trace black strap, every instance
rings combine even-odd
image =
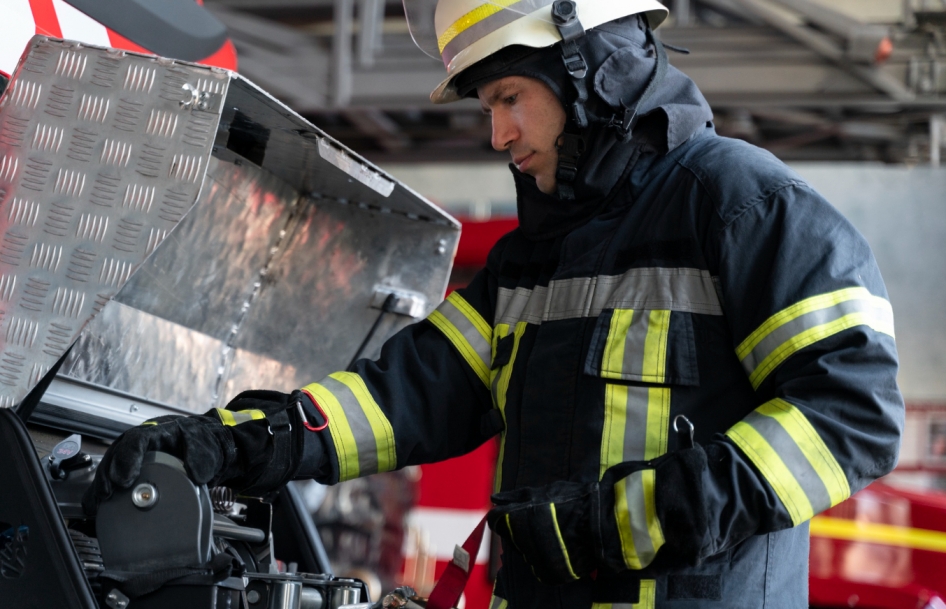
[[[560,135],[557,145],[559,159],[556,174],[556,179],[558,194],[561,199],[568,201],[575,199],[574,182],[577,177],[579,161],[585,150],[585,139],[580,131],[588,127],[589,123],[585,106],[588,100],[588,91],[586,81],[588,65],[580,51],[576,41],[586,33],[578,17],[576,3],[572,0],[556,0],[551,7],[553,20],[563,40],[561,44],[562,60],[574,86],[576,94],[564,132]]]
[[[624,111],[620,118],[617,113],[612,117],[609,126],[615,128],[621,141],[628,141],[639,118],[639,113],[645,103],[654,94],[666,75],[669,64],[664,46],[658,39],[654,37],[652,29],[648,26],[646,34],[648,42],[653,45],[656,55],[656,66],[644,91],[632,107],[624,106]]]
[[[293,464],[292,453],[293,443],[290,410],[296,408],[294,403],[287,409],[266,412],[266,418],[272,435],[273,451],[269,464],[252,486],[241,493],[251,496],[260,491],[264,492],[279,487],[287,479]]]

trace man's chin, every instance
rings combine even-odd
[[[536,176],[536,187],[543,193],[549,195],[555,194],[556,190],[556,181],[554,177],[542,176]]]

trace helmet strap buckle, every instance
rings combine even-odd
[[[577,177],[579,160],[585,151],[585,138],[567,128],[559,137],[556,146],[558,153],[558,164],[556,172],[556,178],[559,197],[565,200],[574,200],[575,196],[573,183]]]

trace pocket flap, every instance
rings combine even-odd
[[[597,320],[585,366],[585,373],[602,378],[637,382],[694,386],[699,385],[699,379],[694,336],[692,314],[662,309],[610,309],[601,313]]]

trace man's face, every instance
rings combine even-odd
[[[478,87],[477,92],[483,111],[492,117],[492,146],[499,151],[509,151],[513,162],[522,172],[535,177],[538,188],[544,193],[549,194],[555,193],[558,156],[556,145],[557,139],[564,129],[566,114],[559,100],[548,86],[539,80],[520,76],[509,76]]]

